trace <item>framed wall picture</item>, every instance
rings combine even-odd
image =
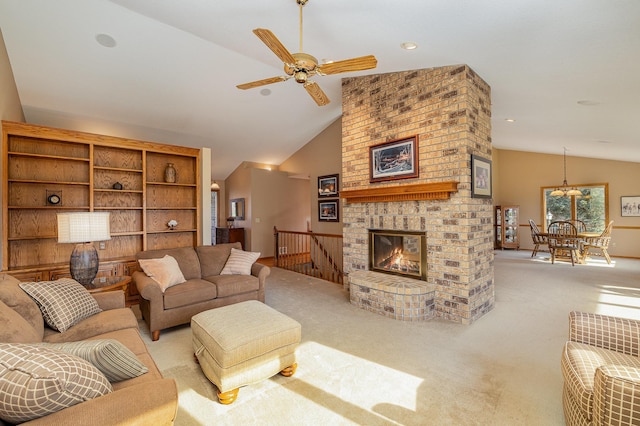
[[[375,145],[370,147],[370,183],[377,182],[400,179],[416,178],[419,174],[418,161],[418,139],[417,135],[405,139],[397,140]]]
[[[339,193],[339,174],[334,174],[332,175],[318,176],[318,197],[337,197]]]
[[[322,200],[318,202],[318,220],[321,222],[339,222],[339,200]]]
[[[471,155],[471,173],[472,189],[471,194],[472,198],[492,198],[492,166],[490,161],[474,155]]]
[[[621,217],[636,217],[640,216],[640,196],[621,196]]]

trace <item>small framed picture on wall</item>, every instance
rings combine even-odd
[[[332,175],[318,176],[318,197],[337,197],[339,193],[339,174],[334,174]]]
[[[321,222],[335,222],[339,221],[339,200],[323,200],[318,202],[318,220]]]
[[[492,198],[492,166],[490,161],[474,155],[471,155],[471,172],[472,190],[471,192],[472,198]]]
[[[640,196],[621,196],[621,217],[635,217],[640,216]]]

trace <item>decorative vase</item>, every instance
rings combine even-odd
[[[175,168],[174,167],[173,163],[167,163],[167,165],[164,172],[164,176],[165,182],[170,183],[176,183],[177,177],[177,173]]]

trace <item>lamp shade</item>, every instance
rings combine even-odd
[[[57,213],[58,237],[58,243],[75,243],[111,240],[110,229],[110,212],[70,212],[68,213]]]

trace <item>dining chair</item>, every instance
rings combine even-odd
[[[587,231],[587,229],[586,225],[582,220],[574,219],[570,221],[574,226],[575,226],[578,233],[585,232]]]
[[[531,258],[536,256],[540,246],[548,246],[548,237],[545,235],[541,235],[540,231],[538,227],[535,222],[531,219],[529,219],[530,226],[532,239],[535,246],[534,247]]]
[[[551,223],[548,228],[548,245],[551,256],[552,265],[554,264],[557,257],[565,257],[570,258],[573,267],[576,262],[581,263],[584,253],[584,240],[578,237],[576,228],[570,221],[557,221]]]
[[[599,249],[604,256],[608,264],[611,264],[611,259],[608,253],[608,247],[610,243],[611,239],[612,226],[614,221],[610,221],[605,229],[599,236],[593,237],[586,237],[584,245],[585,249],[585,256],[589,254],[589,249]]]

